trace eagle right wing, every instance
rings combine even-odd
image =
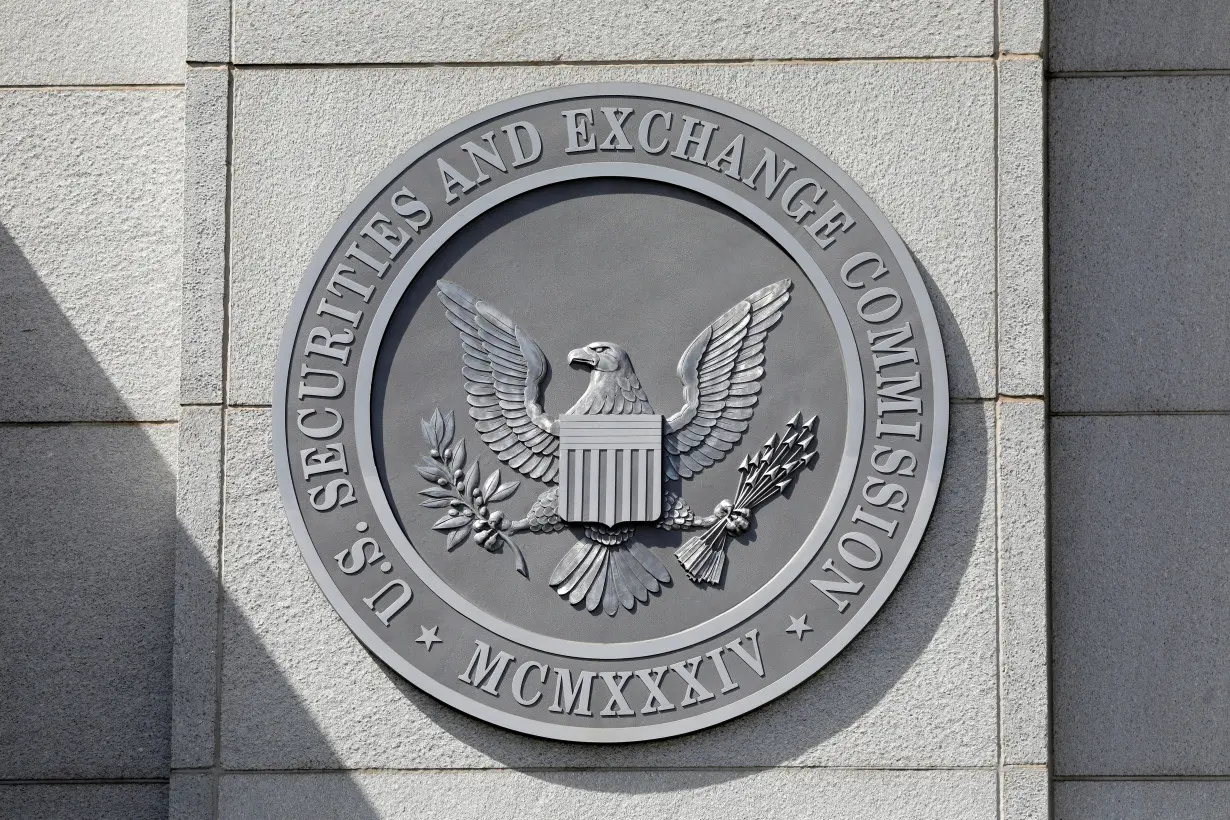
[[[446,280],[437,282],[437,295],[446,309],[448,320],[459,330],[463,349],[463,372],[470,415],[481,438],[501,460],[528,477],[547,483],[553,483],[557,478],[559,441],[556,422],[545,416],[540,401],[541,385],[549,366],[539,346],[506,316],[493,306],[479,300],[457,285]]]
[[[765,336],[781,317],[781,311],[790,298],[791,279],[784,279],[758,290],[739,302],[702,331],[688,347],[679,361],[677,371],[683,386],[684,406],[666,421],[666,468],[668,479],[688,478],[723,459],[747,429],[756,405],[763,375]]]

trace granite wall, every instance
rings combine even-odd
[[[48,0],[36,10],[12,2],[0,38],[0,353],[16,385],[0,397],[0,437],[9,502],[0,514],[1,588],[0,681],[11,702],[0,722],[0,813],[23,817],[573,817],[662,813],[672,817],[1045,818],[1049,816],[1046,293],[1044,289],[1043,0],[619,3],[237,0],[109,4]],[[762,112],[817,145],[856,179],[892,220],[929,278],[948,354],[953,406],[948,468],[934,518],[913,565],[888,605],[839,658],[791,694],[743,718],[693,736],[629,747],[594,748],[530,739],[476,722],[416,691],[368,655],[330,608],[298,556],[274,483],[268,407],[279,331],[308,260],[339,212],[386,163],[429,132],[487,103],[539,87],[604,80],[646,80],[713,94]],[[1061,765],[1086,765],[1106,735],[1079,729],[1107,695],[1083,645],[1091,582],[1069,597],[1097,538],[1125,541],[1095,516],[1113,466],[1162,456],[1116,438],[1119,416],[1053,420],[1066,530],[1056,534],[1056,648],[1082,660],[1057,691],[1070,715],[1055,728]],[[1062,336],[1060,294],[1088,301],[1091,273],[1113,268],[1092,260],[1068,281],[1053,255],[1051,383],[1075,411],[1086,394],[1113,403],[1136,388],[1089,390],[1056,374],[1065,355],[1099,385],[1117,324]],[[1141,536],[1140,605],[1167,591],[1165,554],[1191,573],[1201,547],[1190,538],[1157,541],[1185,512],[1140,505],[1154,537]],[[1212,504],[1213,460],[1185,427],[1149,446],[1191,446],[1186,476]],[[1174,208],[1114,198],[1161,249],[1178,242],[1161,231]],[[1098,211],[1075,201],[1063,227],[1058,193],[1051,198],[1051,228],[1096,243]],[[1050,101],[1080,140],[1086,101],[1061,81]],[[1217,307],[1209,283],[1172,294],[1195,317]],[[1136,668],[1116,675],[1156,698],[1156,673]],[[1186,328],[1194,354],[1216,359],[1204,340],[1219,329]],[[1108,160],[1096,132],[1077,174]],[[1168,382],[1173,396],[1212,396],[1193,379]],[[1096,297],[1131,302],[1119,281]],[[1178,680],[1169,689],[1198,700],[1205,692]],[[1205,506],[1205,536],[1219,531],[1213,507]],[[1169,417],[1126,423],[1183,424]]]

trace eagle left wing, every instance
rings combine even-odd
[[[452,282],[441,280],[436,285],[438,298],[446,309],[449,322],[461,333],[463,367],[469,412],[482,439],[501,460],[528,477],[547,483],[554,482],[558,471],[558,424],[543,412],[540,394],[548,366],[541,348],[510,319],[492,305],[483,302]]]
[[[791,279],[784,279],[760,289],[739,302],[701,332],[687,348],[679,362],[677,372],[683,384],[684,406],[666,421],[666,467],[668,479],[688,478],[724,458],[746,431],[758,400],[760,381],[764,374],[764,346],[766,334],[781,319],[781,311],[790,298]]]

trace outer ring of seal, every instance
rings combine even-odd
[[[289,522],[304,559],[329,602],[363,644],[407,680],[434,697],[474,717],[505,728],[539,737],[577,742],[612,743],[653,740],[689,733],[727,721],[772,701],[806,680],[836,656],[870,621],[894,591],[924,535],[939,490],[946,452],[949,414],[947,369],[938,323],[923,280],[902,239],[876,205],[849,176],[819,150],[780,125],[738,105],[703,94],[658,85],[638,83],[605,83],[563,86],[514,97],[479,110],[433,133],[397,158],[356,196],[322,241],[301,282],[284,329],[276,366],[273,405],[274,463]],[[294,320],[304,314],[314,285],[335,247],[372,200],[406,169],[437,146],[482,123],[530,107],[587,96],[617,96],[671,101],[713,111],[756,128],[794,150],[824,172],[866,213],[889,248],[917,306],[932,367],[934,427],[927,469],[916,511],[897,554],[866,602],[824,646],[789,672],[759,690],[724,707],[668,723],[647,726],[603,728],[559,725],[509,714],[446,687],[413,666],[365,623],[332,581],[313,543],[295,497],[286,433],[287,392],[297,326]]]

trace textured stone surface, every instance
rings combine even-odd
[[[1051,369],[1053,407],[1060,411],[1191,410],[1230,408],[1230,332],[1228,290],[1220,285],[1230,253],[1230,197],[1230,142],[1222,138],[1230,127],[1230,76],[1170,76],[1104,80],[1078,79],[1056,80],[1050,85],[1050,206],[1049,210]]]
[[[1052,69],[1063,71],[1097,70],[1230,68],[1230,5],[1220,0],[1172,0],[1166,4],[1145,0],[1052,0],[1049,11],[1049,49]]]
[[[234,7],[234,46],[237,63],[594,61],[617,60],[989,55],[994,41],[993,3],[989,0],[870,0],[858,3],[825,4],[796,0],[705,0],[688,4],[576,2],[545,0],[495,4],[472,0],[426,0],[409,13],[397,6],[370,0],[305,5],[289,0],[236,0]]]
[[[268,404],[278,341],[295,289],[320,241],[348,203],[393,158],[436,129],[472,110],[522,91],[568,83],[621,80],[655,82],[708,93],[756,109],[817,145],[858,182],[892,221],[935,284],[932,291],[949,355],[949,373],[954,396],[993,396],[995,391],[994,216],[994,70],[990,63],[955,62],[929,63],[898,62],[788,66],[441,68],[237,72],[236,81],[233,208],[230,397],[236,404]]]
[[[998,404],[999,588],[1000,616],[1001,758],[1008,763],[1046,764],[1049,742],[1048,679],[1047,518],[1046,407],[1038,400],[1007,400]]]
[[[1230,480],[1225,469],[1225,442],[1230,436],[1230,417],[1223,415],[1123,416],[1054,419],[1052,426],[1052,556],[1054,737],[1055,773],[1062,775],[1123,775],[1224,774],[1230,767],[1230,689],[1226,658],[1230,656],[1230,616],[1224,603],[1230,582],[1230,552],[1226,548],[1226,533],[1230,528]]]
[[[0,553],[7,557],[0,569],[0,588],[9,591],[0,600],[0,690],[6,704],[0,722],[0,779],[166,777],[169,751],[176,440],[174,426],[82,425],[0,426],[0,452],[5,453],[6,467],[0,474]]]
[[[1008,766],[1001,771],[1000,792],[1000,801],[1001,807],[1000,820],[1050,820],[1050,780],[1048,770],[1042,766]]]
[[[630,746],[600,748],[532,739],[488,726],[434,701],[377,664],[342,623],[312,580],[291,537],[274,481],[267,411],[239,410],[228,413],[224,581],[226,594],[222,759],[227,768],[397,767],[418,768],[561,766],[964,766],[995,765],[997,749],[992,409],[982,403],[954,407],[948,471],[933,520],[915,561],[883,611],[833,663],[791,693],[741,719],[680,739]]]
[[[169,820],[210,820],[216,816],[214,804],[214,778],[210,773],[189,772],[173,772],[170,779],[168,809],[165,816]]]
[[[193,62],[227,62],[230,58],[230,0],[186,0],[186,60]]]
[[[0,29],[0,51],[5,57],[0,63],[0,85],[99,85],[162,84],[182,82],[184,71],[184,0],[124,0],[120,2],[99,2],[95,0],[46,0],[36,3],[19,0],[0,0],[0,17],[5,23]],[[4,114],[0,122],[8,121],[10,115]]]
[[[176,544],[174,648],[172,714],[172,767],[208,767],[214,760],[215,738],[218,589],[221,519],[221,476],[222,410],[216,407],[184,407],[179,427],[179,466],[177,486],[177,510],[180,526]]]
[[[60,785],[0,785],[0,815],[21,820],[68,820],[72,818],[88,818],[92,820],[164,820],[167,816],[167,786],[157,784],[114,784],[80,783]]]
[[[183,97],[179,91],[76,91],[0,90],[0,366],[9,376],[9,389],[0,394],[0,420],[174,419],[178,412],[179,372],[178,354],[182,219]]]
[[[1055,820],[1208,820],[1230,816],[1230,781],[1178,781],[1059,782],[1055,784]]]
[[[223,336],[225,317],[225,289],[229,103],[229,71],[224,68],[192,68],[188,72],[185,94],[184,242],[181,331],[181,400],[185,403],[218,403],[222,402]]]
[[[1045,129],[1042,108],[1043,83],[1041,59],[1018,59],[999,62],[998,173],[998,339],[999,393],[1009,395],[1042,395],[1045,391],[1045,332],[1043,136]]]
[[[1041,52],[1045,26],[1046,0],[999,0],[999,36],[1001,51],[1005,53],[1026,54],[1037,54]]]
[[[485,820],[496,815],[560,820],[582,817],[662,817],[674,820],[708,820],[714,817],[754,817],[766,820],[793,820],[804,817],[820,820],[991,820],[996,817],[994,772],[989,770],[937,771],[712,770],[618,771],[539,772],[483,771],[445,775],[427,772],[303,775],[229,775],[221,782],[220,818],[260,817],[269,820],[308,820],[316,818]]]

